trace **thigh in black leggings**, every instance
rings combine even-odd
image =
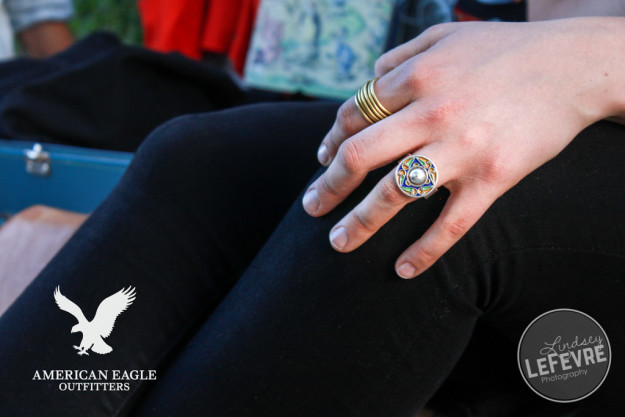
[[[584,131],[563,153],[528,177],[497,201],[475,227],[433,267],[416,279],[404,282],[393,273],[396,256],[427,229],[444,205],[448,194],[443,189],[432,198],[412,203],[358,250],[346,255],[333,252],[326,239],[331,226],[363,197],[391,166],[376,171],[334,212],[320,219],[309,218],[295,199],[315,167],[315,147],[334,118],[335,105],[254,106],[210,115],[189,116],[166,124],[147,139],[122,183],[0,321],[0,399],[17,415],[41,415],[35,396],[46,406],[47,416],[68,414],[162,416],[413,416],[443,383],[464,351],[479,319],[516,343],[526,325],[539,314],[558,307],[578,308],[599,320],[610,338],[615,358],[607,381],[594,395],[576,405],[590,415],[612,415],[623,411],[620,353],[625,351],[618,306],[625,287],[625,231],[622,160],[625,156],[622,127],[603,122]],[[70,345],[78,341],[68,334],[75,320],[54,305],[52,294],[57,284],[91,316],[104,296],[130,284],[137,287],[137,300],[120,318],[110,339],[113,353],[78,357]],[[30,381],[35,369],[137,369],[159,368],[159,379],[150,386],[135,384],[129,392],[74,392],[60,394],[55,388]],[[485,370],[491,366],[487,351],[479,357]]]
[[[318,168],[316,148],[333,121],[337,107],[334,103],[311,106],[294,105],[261,105],[221,112],[184,116],[165,124],[146,139],[119,185],[54,259],[0,319],[0,416],[24,416],[65,415],[115,416],[128,409],[143,384],[132,384],[129,392],[59,392],[56,382],[51,385],[31,380],[36,370],[115,369],[160,369],[215,307],[258,252],[305,184]],[[81,333],[69,334],[76,318],[57,307],[52,294],[58,285],[65,296],[80,306],[88,321],[93,318],[101,300],[125,287],[136,286],[137,297],[132,306],[117,319],[114,330],[106,341],[114,350],[109,354],[77,355],[72,346],[81,343]]]
[[[516,344],[526,326],[541,313],[563,307],[582,310],[600,321],[610,338],[615,357],[625,351],[619,306],[625,285],[625,226],[623,193],[616,191],[625,185],[623,127],[603,122],[584,131],[562,154],[532,174],[494,204],[474,228],[432,268],[411,282],[396,278],[392,267],[397,256],[429,227],[447,200],[445,190],[430,199],[412,203],[362,247],[350,254],[335,253],[326,242],[328,231],[391,167],[376,171],[336,212],[318,220],[306,216],[297,200],[263,249],[139,407],[136,415],[283,416],[413,416],[448,376],[469,341],[478,318]],[[625,409],[621,402],[623,363],[615,358],[610,375],[602,387],[588,399],[573,405],[553,404],[538,398],[539,409],[561,412],[575,411],[596,416],[620,415]],[[478,357],[482,368],[489,371],[495,354],[486,350]],[[517,373],[519,389],[534,397]],[[515,365],[514,349],[507,360]]]

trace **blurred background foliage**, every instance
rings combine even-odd
[[[74,18],[70,21],[70,26],[76,38],[79,39],[88,35],[97,30],[107,30],[115,33],[124,43],[138,45],[142,44],[142,34],[136,1],[128,0],[74,0],[75,14]]]

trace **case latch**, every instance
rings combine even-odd
[[[51,173],[51,162],[49,153],[44,151],[41,144],[35,143],[32,149],[28,149],[24,150],[25,160],[25,166],[26,172],[32,175],[42,177],[48,177]]]

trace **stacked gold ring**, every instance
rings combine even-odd
[[[374,85],[378,78],[373,78],[375,79],[367,81],[364,85],[360,87],[356,94],[355,99],[356,104],[363,117],[371,124],[375,123],[393,114],[385,108],[380,102],[375,94]]]

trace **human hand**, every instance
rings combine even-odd
[[[624,22],[618,18],[585,18],[533,23],[454,23],[435,26],[413,40],[383,55],[376,63],[376,96],[393,115],[371,126],[362,116],[352,97],[341,106],[334,125],[323,140],[318,153],[319,161],[329,168],[309,187],[302,204],[310,215],[321,216],[332,210],[356,188],[370,171],[397,160],[409,153],[424,155],[437,163],[439,183],[450,191],[450,196],[438,218],[427,231],[398,258],[395,268],[400,277],[411,278],[425,271],[471,228],[496,199],[531,172],[558,154],[583,128],[605,117],[622,115],[623,101],[613,90],[625,91],[622,71],[625,49],[622,45]],[[360,246],[412,199],[399,192],[392,169],[365,198],[332,229],[329,239],[336,250],[347,253]]]

